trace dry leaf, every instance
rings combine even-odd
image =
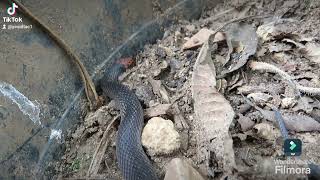
[[[307,52],[307,54],[310,58],[310,60],[316,63],[320,63],[320,45],[317,43],[313,43],[309,42],[311,43],[307,43],[305,47]]]
[[[202,167],[205,165],[210,175],[211,170],[219,170],[232,175],[232,171],[236,166],[234,157],[233,142],[229,132],[229,127],[234,117],[234,112],[228,101],[215,88],[216,83],[214,66],[212,64],[211,53],[209,47],[208,42],[205,42],[196,61],[192,78],[192,95],[194,100],[195,120],[195,124],[197,131],[197,149],[198,161]],[[209,160],[214,158],[217,163],[217,167],[209,167]]]
[[[254,103],[255,102],[257,104],[262,104],[267,102],[271,100],[272,100],[273,97],[270,95],[265,93],[259,92],[255,93],[249,93],[251,94],[247,95],[247,98],[252,99]]]
[[[299,26],[295,23],[294,24],[294,20],[284,19],[278,19],[278,20],[267,23],[262,25],[258,27],[256,32],[258,35],[262,40],[264,42],[277,39],[281,39],[285,38],[289,36],[292,37],[297,36],[294,32],[295,27]]]
[[[225,75],[226,74],[237,70],[247,63],[248,59],[250,56],[255,54],[257,49],[258,39],[255,29],[250,25],[237,24],[233,24],[227,32],[226,31],[227,42],[231,40],[233,47],[236,51],[232,54],[233,59],[232,57],[230,60],[227,64],[226,70],[222,70],[221,75]],[[228,53],[232,52],[230,51],[230,49]],[[228,59],[230,57],[227,57],[227,61]]]
[[[183,50],[189,49],[201,46],[204,42],[208,40],[210,36],[215,32],[206,28],[204,28],[202,29],[188,40],[183,46]],[[216,33],[214,38],[214,42],[223,41],[225,38],[224,34],[220,32]]]
[[[283,116],[287,129],[297,132],[305,132],[316,131],[320,131],[320,123],[308,116],[302,115],[290,115],[286,114],[288,115],[283,115]]]
[[[291,131],[300,132],[320,131],[320,123],[308,116],[302,115],[294,115],[284,114],[283,117],[286,128]],[[275,123],[277,123],[277,122],[274,111],[265,110],[256,107],[256,108],[264,117],[266,119]]]

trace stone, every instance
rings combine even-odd
[[[291,108],[298,102],[294,99],[296,98],[286,97],[288,98],[283,98],[281,101],[281,106],[284,108]]]
[[[179,149],[181,144],[180,137],[179,133],[175,130],[173,122],[169,120],[166,120],[160,117],[152,117],[154,118],[150,119],[144,128],[142,134],[142,144],[147,150],[148,154],[152,156],[157,155],[167,155],[172,153]]]
[[[164,180],[204,180],[204,179],[196,169],[192,167],[189,163],[179,158],[175,158],[171,160],[167,167],[167,169]]]

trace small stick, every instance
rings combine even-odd
[[[89,168],[87,172],[87,177],[90,177],[91,175],[95,175],[97,174],[104,155],[107,148],[111,139],[108,137],[113,137],[115,133],[115,131],[114,130],[110,132],[114,123],[119,117],[119,115],[113,118],[113,119],[109,124],[104,132],[103,136],[100,141],[99,144],[96,149],[91,162]]]

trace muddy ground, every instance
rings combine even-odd
[[[170,111],[159,116],[173,121],[180,135],[182,144],[179,150],[169,155],[159,155],[150,157],[160,177],[164,177],[166,166],[173,158],[178,157],[186,159],[197,168],[196,128],[194,126],[194,115],[193,100],[191,91],[193,67],[201,47],[185,50],[181,49],[184,43],[201,29],[206,28],[214,30],[229,20],[250,15],[262,15],[271,14],[274,18],[252,18],[241,22],[250,25],[257,31],[258,27],[269,22],[277,22],[268,40],[259,36],[255,53],[247,59],[248,61],[236,71],[227,74],[217,79],[217,88],[230,103],[236,114],[229,130],[233,140],[233,146],[237,168],[232,171],[237,179],[284,179],[307,178],[306,175],[293,176],[274,174],[274,159],[285,160],[282,148],[283,138],[277,124],[271,122],[256,108],[252,107],[244,97],[248,98],[263,110],[272,111],[271,104],[278,109],[281,114],[302,117],[307,116],[316,123],[320,123],[320,93],[315,87],[320,88],[320,67],[319,54],[310,54],[310,51],[304,51],[297,42],[304,46],[310,43],[318,44],[320,23],[318,19],[320,15],[320,2],[315,0],[277,1],[273,0],[264,0],[255,2],[245,1],[226,2],[205,9],[200,19],[192,22],[180,21],[175,25],[166,30],[162,39],[155,44],[146,45],[143,51],[135,57],[136,65],[119,78],[136,93],[144,109],[158,106],[162,104],[171,104]],[[117,111],[113,104],[107,101],[106,106],[101,107],[96,113],[84,112],[84,119],[74,132],[70,132],[66,140],[66,151],[60,164],[56,165],[56,170],[61,177],[85,178],[96,148],[109,123],[115,118],[119,120]],[[289,129],[289,136],[301,139],[303,143],[303,150],[299,160],[320,164],[320,152],[319,148],[320,136],[317,128],[308,127],[303,130]],[[115,152],[115,137],[112,136],[111,142],[106,151],[98,173],[95,177],[120,179]],[[249,64],[254,61],[263,62],[274,65],[292,76],[292,80],[305,87],[314,87],[311,92],[302,92],[298,95],[288,80],[278,73],[262,71],[253,71]],[[228,44],[222,40],[212,55],[212,59],[224,60],[228,54]],[[232,59],[236,59],[236,53],[233,52],[230,57],[232,63]],[[181,119],[177,120],[177,115],[179,115],[186,126],[181,126]],[[222,32],[229,31],[232,25],[224,28]],[[209,175],[202,169],[198,169],[204,176]],[[161,82],[161,88],[157,87],[155,81]],[[220,179],[219,173],[213,178]],[[287,39],[294,39],[293,43]],[[145,117],[146,123],[149,118]]]

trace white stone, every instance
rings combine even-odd
[[[293,98],[283,98],[281,104],[282,107],[285,108],[291,108],[298,102]]]
[[[142,134],[142,142],[143,146],[147,149],[148,154],[153,156],[156,155],[164,155],[169,154],[179,149],[181,144],[180,139],[179,133],[175,130],[173,122],[169,120],[166,120],[160,117],[155,117],[151,119],[150,119],[144,128]]]

